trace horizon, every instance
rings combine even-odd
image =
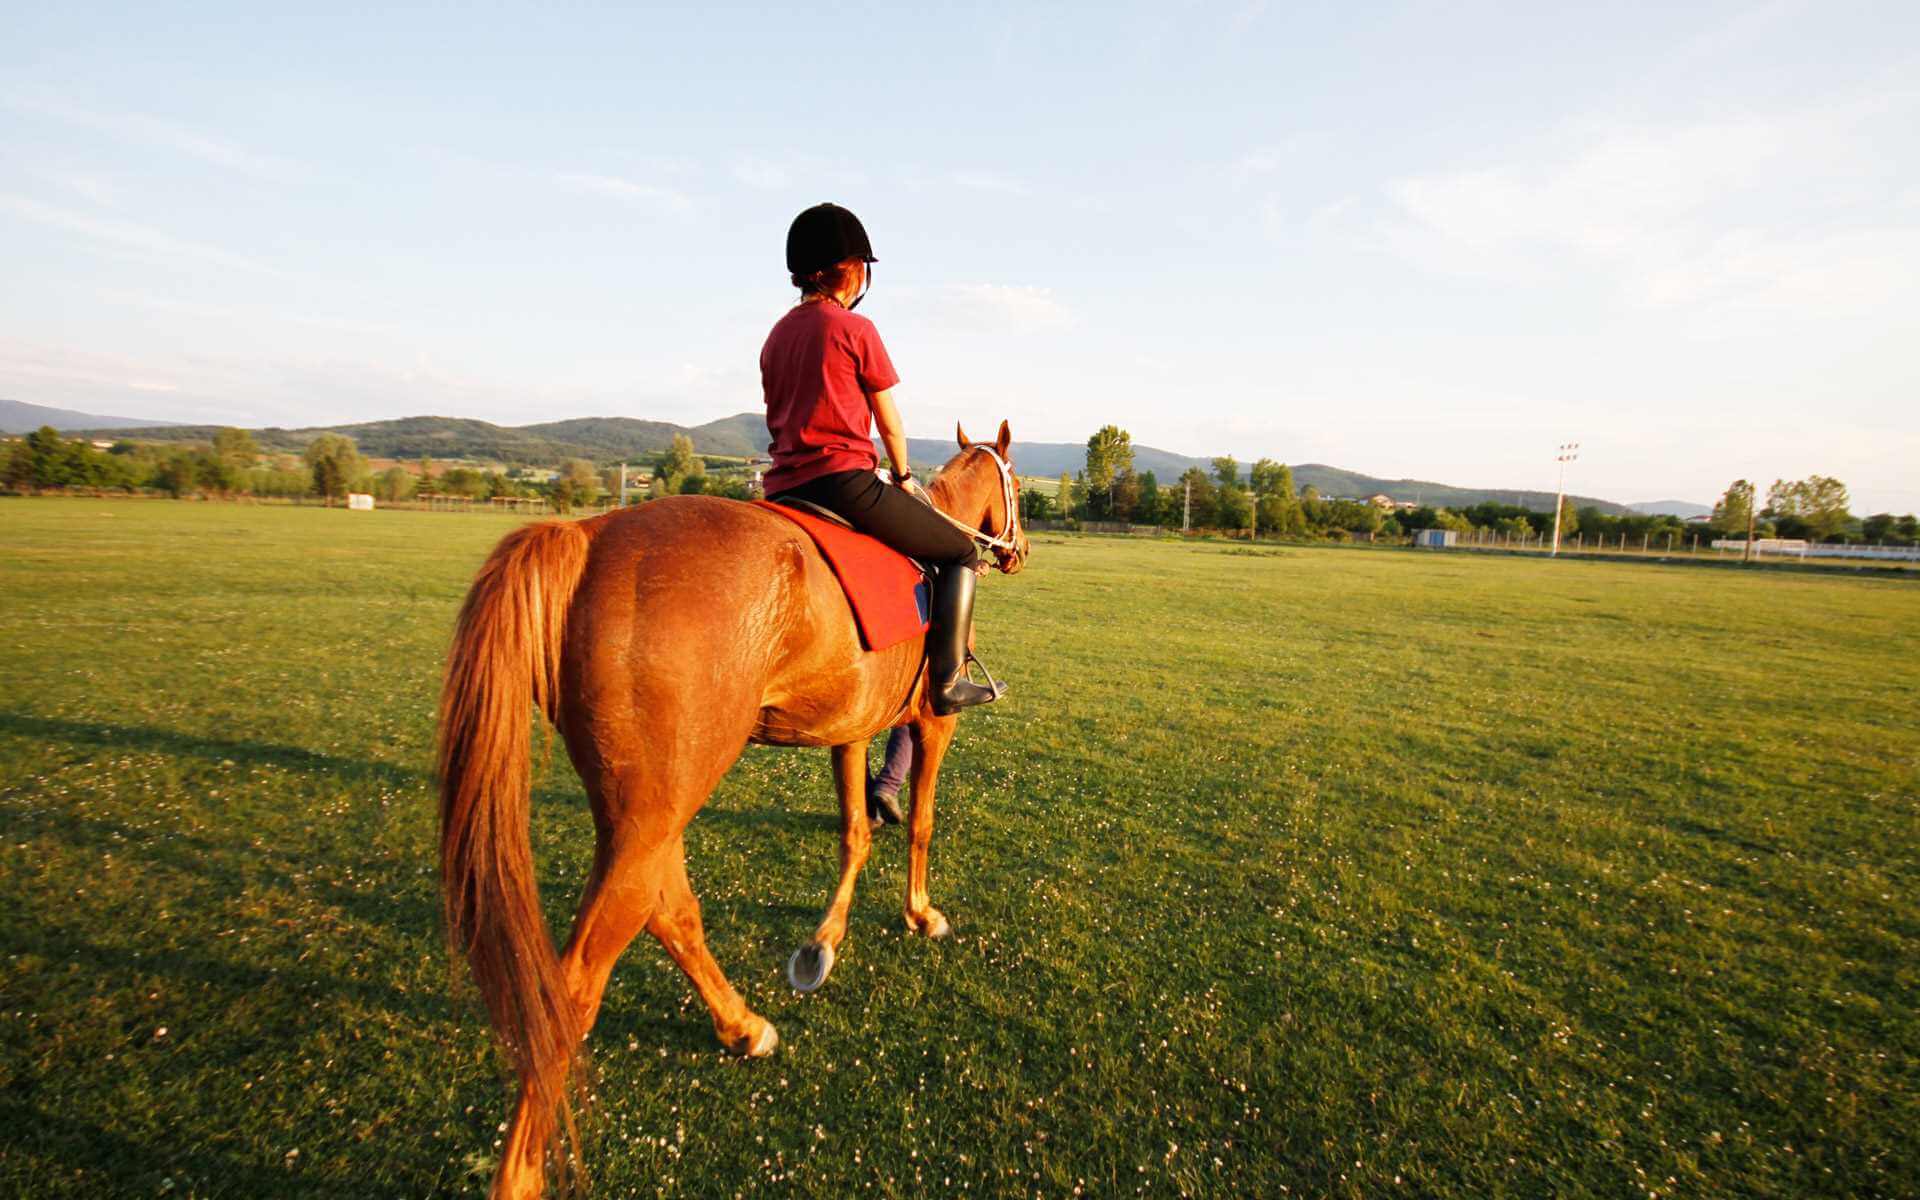
[[[1284,464],[1293,469],[1318,467],[1353,474],[1388,484],[1425,484],[1471,491],[1537,493],[1550,489],[1470,482],[1464,483],[1414,476],[1382,476],[1359,468],[1315,460],[1301,460]],[[671,424],[691,432],[703,426],[741,417],[759,417],[758,413],[745,410],[686,425],[626,414],[603,414],[548,418],[514,425],[486,422],[502,428],[527,429],[585,419],[625,419],[643,422]],[[245,426],[250,432],[346,429],[359,425],[408,420],[486,420],[441,413],[411,413],[400,416],[324,425],[274,426]],[[1651,497],[1643,500],[1624,500],[1576,492],[1570,487],[1565,494],[1571,499],[1595,500],[1628,507],[1668,503],[1710,505],[1713,501],[1698,501],[1676,496]],[[122,434],[172,426],[206,427],[204,423],[165,422],[148,426],[112,427],[72,427],[72,431]],[[1220,455],[1190,453],[1135,441],[1135,447],[1204,461]],[[1061,440],[1017,439],[1016,444],[1074,447],[1084,445],[1084,439]],[[951,441],[951,434],[927,435],[909,431],[909,441]],[[1257,460],[1234,456],[1243,473]],[[1023,478],[1049,478],[1049,473],[1022,473]],[[91,413],[86,416],[118,419],[118,414]],[[0,401],[11,401],[14,397],[0,397]]]
[[[274,22],[80,5],[22,13],[1,59],[0,245],[13,285],[0,292],[0,394],[23,402],[155,421],[293,428],[444,412],[514,426],[567,416],[626,416],[692,426],[758,409],[759,340],[790,299],[778,253],[792,213],[823,198],[848,204],[868,223],[880,262],[867,304],[903,374],[900,404],[913,437],[1006,419],[1026,442],[1079,442],[1108,422],[1174,454],[1328,464],[1378,477],[1551,492],[1557,443],[1581,442],[1568,492],[1711,504],[1734,478],[1840,477],[1859,512],[1920,510],[1919,368],[1905,348],[1919,339],[1920,188],[1920,10],[1730,2],[1655,13],[1546,8],[1312,14],[1242,5],[998,13],[759,13],[744,23],[685,13],[517,14],[452,27],[424,14],[280,10]],[[845,99],[792,82],[794,62],[829,61],[855,26],[864,51]]]

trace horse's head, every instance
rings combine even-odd
[[[1009,453],[1011,439],[1008,424],[1003,420],[994,443],[976,443],[967,438],[962,427],[955,425],[959,452],[945,464],[929,490],[938,508],[977,533],[976,542],[993,553],[997,568],[1010,576],[1023,568],[1030,548],[1019,516],[1019,483]]]

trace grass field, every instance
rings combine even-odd
[[[785,956],[811,932],[835,876],[834,808],[824,752],[750,750],[688,834],[715,955],[784,1041],[764,1063],[725,1058],[691,989],[644,937],[617,970],[593,1044],[597,1084],[587,1157],[597,1196],[1914,1196],[1920,1122],[1920,586],[1910,581],[1602,563],[1041,536],[1027,574],[982,588],[981,650],[1015,688],[1003,705],[967,717],[943,781],[932,893],[957,929],[942,945],[904,935],[898,912],[906,848],[897,829],[879,837],[834,978],[810,998],[784,985]],[[440,656],[471,571],[510,522],[482,516],[41,499],[0,506],[0,1195],[365,1197],[480,1194],[488,1177],[506,1097],[475,1003],[452,990],[437,931],[429,752]],[[537,786],[535,833],[553,922],[567,920],[592,840],[582,796],[562,757]]]

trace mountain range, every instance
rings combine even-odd
[[[149,419],[98,415],[0,398],[0,434],[21,434],[49,425],[60,431],[94,430],[153,427],[160,424]]]
[[[298,453],[318,434],[335,433],[353,437],[363,454],[376,458],[498,461],[510,465],[551,465],[573,457],[604,463],[641,460],[667,448],[676,434],[689,435],[699,453],[722,457],[747,457],[765,453],[767,436],[762,413],[746,412],[694,426],[622,417],[584,417],[519,426],[501,426],[477,419],[428,416],[299,429],[268,427],[251,431],[262,451]],[[1464,487],[1413,479],[1384,479],[1323,464],[1293,465],[1296,486],[1316,488],[1323,496],[1356,498],[1383,494],[1395,500],[1459,508],[1485,502],[1514,504],[1539,511],[1551,511],[1554,495],[1543,491]],[[0,400],[0,432],[23,432],[46,423],[67,432],[161,442],[207,442],[219,427],[206,425],[150,424]],[[1085,467],[1084,443],[1016,443],[1014,454],[1021,475],[1047,477],[1076,472]],[[1135,444],[1133,451],[1136,472],[1153,472],[1163,488],[1192,467],[1211,472],[1212,460]],[[935,466],[952,455],[956,443],[947,439],[908,438],[909,455],[916,464]],[[1604,512],[1657,511],[1589,497],[1569,496],[1576,506],[1592,505]],[[1667,500],[1659,504],[1706,511],[1702,506]]]

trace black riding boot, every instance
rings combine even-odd
[[[969,566],[953,565],[940,568],[936,573],[931,623],[927,638],[933,709],[936,715],[945,716],[968,707],[988,703],[999,698],[1000,688],[977,685],[967,678],[966,662],[977,573]]]

